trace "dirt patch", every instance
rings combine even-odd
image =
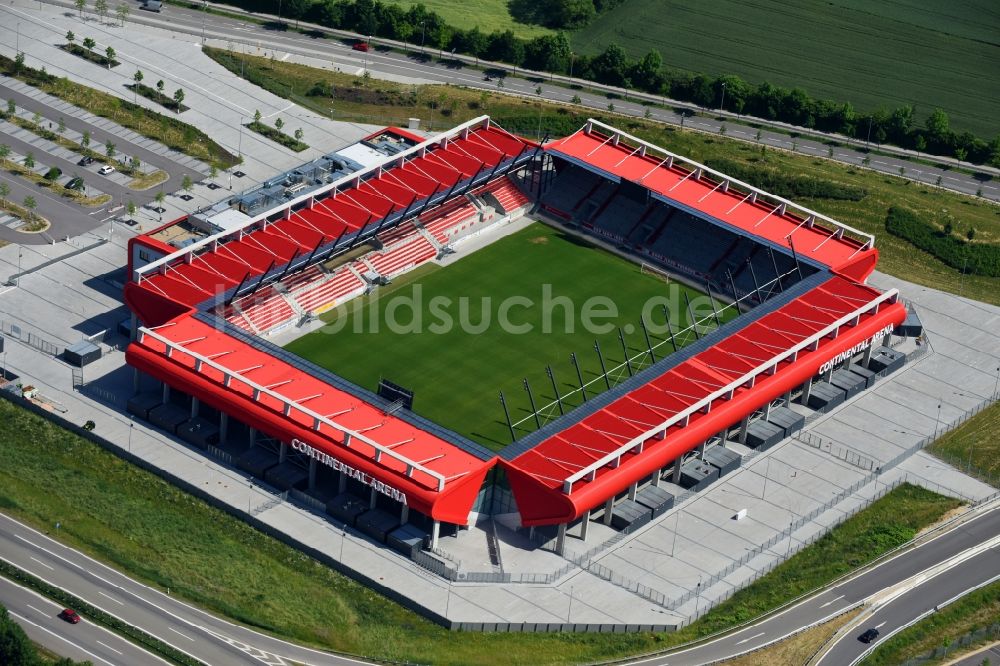
[[[967,506],[963,505],[951,510],[942,515],[939,520],[925,527],[917,533],[917,537],[922,535],[940,525],[963,513],[967,510]]]
[[[533,244],[537,244],[541,245],[549,243],[549,238],[544,236],[541,236],[533,238],[528,241]]]

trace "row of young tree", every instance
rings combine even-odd
[[[724,108],[729,111],[847,135],[877,145],[888,143],[915,150],[1000,167],[1000,135],[988,142],[968,132],[957,133],[950,128],[948,116],[938,108],[922,124],[917,122],[912,105],[859,114],[851,104],[812,98],[803,88],[784,88],[765,82],[754,86],[733,75],[713,77],[670,70],[664,66],[662,56],[654,49],[639,59],[630,58],[622,47],[613,43],[597,56],[574,55],[567,37],[560,32],[523,41],[508,30],[485,33],[476,28],[464,30],[450,26],[436,13],[428,10],[421,4],[405,7],[376,0],[283,0],[283,18],[308,21],[333,28],[397,40],[424,47],[450,51],[545,72],[566,74],[602,83],[671,97],[710,109]],[[226,0],[251,11],[274,12],[272,0]]]

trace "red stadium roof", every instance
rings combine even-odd
[[[878,260],[872,236],[758,189],[594,120],[590,120],[586,126],[569,136],[546,145],[546,151],[578,162],[616,178],[635,182],[672,202],[701,212],[718,221],[785,248],[789,248],[789,237],[797,253],[860,280],[866,278]]]
[[[157,376],[165,376],[204,402],[225,412],[239,409],[240,419],[287,442],[298,440],[397,489],[406,495],[408,505],[437,519],[464,524],[486,472],[493,464],[378,408],[196,318],[185,316],[151,330],[142,329],[127,353],[128,363]]]
[[[275,211],[259,215],[239,229],[221,233],[193,244],[143,268],[133,286],[156,294],[191,308],[208,299],[219,296],[249,278],[255,278],[298,259],[303,260],[318,246],[335,242],[339,237],[374,230],[384,217],[393,213],[402,213],[414,203],[436,195],[442,199],[456,183],[472,178],[479,182],[503,161],[518,156],[531,144],[509,133],[482,117],[422,143],[386,160],[383,165],[347,177],[321,190],[278,205],[277,209],[288,209],[286,216],[275,221],[268,221]],[[157,325],[155,312],[143,312],[143,320]],[[291,211],[300,201],[305,207]]]
[[[553,434],[506,464],[524,525],[570,522],[740,420],[745,415],[811,378],[828,359],[903,321],[906,312],[895,291],[884,293],[836,275],[699,353],[644,383],[570,426]]]

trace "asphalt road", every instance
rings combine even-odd
[[[167,662],[83,617],[80,623],[73,625],[59,618],[62,606],[0,576],[0,603],[7,608],[12,618],[20,625],[31,640],[62,656],[71,658],[75,661],[90,661],[96,666],[123,664],[166,664]]]
[[[421,59],[418,54],[403,54],[374,48],[368,53],[357,52],[338,40],[307,36],[293,32],[283,32],[253,23],[170,5],[160,14],[138,11],[132,13],[129,21],[158,27],[203,38],[217,38],[231,43],[237,51],[244,45],[327,59],[345,72],[360,74],[367,68],[376,78],[381,74],[421,82],[447,83],[485,90],[500,91],[495,81],[485,81],[481,71],[454,62],[450,64]],[[897,157],[874,155],[868,168],[897,176],[902,167],[907,177],[920,182],[935,184],[940,176],[942,187],[968,194],[975,194],[981,189],[984,198],[1000,201],[1000,189],[995,181],[981,180],[952,170],[918,164]],[[675,125],[682,125],[717,134],[721,125],[726,124],[727,135],[756,142],[756,129],[710,117],[686,117],[672,110],[654,109],[630,99],[614,99],[615,112],[642,118],[648,109],[652,119]],[[576,90],[508,75],[504,80],[502,92],[567,103],[579,95],[581,106],[606,111],[610,100],[605,93]],[[837,147],[829,156],[829,148],[819,140],[803,136],[793,139],[786,134],[762,129],[759,144],[792,149],[804,154],[825,157],[856,166],[862,166],[866,153],[849,147]],[[54,4],[71,8],[69,3],[49,1]],[[663,104],[672,105],[680,103],[663,99]],[[540,84],[542,89],[540,96],[536,91]],[[429,56],[437,53],[428,49]]]
[[[902,595],[878,609],[857,631],[841,637],[818,662],[818,666],[839,666],[855,663],[867,652],[892,636],[893,630],[899,630],[923,615],[965,591],[973,589],[990,577],[1000,575],[1000,546],[996,546],[931,579],[926,583]],[[882,633],[872,644],[867,645],[857,640],[857,636],[871,626]]]
[[[34,213],[52,222],[52,227],[44,234],[27,234],[18,232],[5,227],[0,227],[0,239],[23,244],[43,244],[49,242],[49,238],[60,239],[68,235],[77,235],[76,229],[92,229],[99,225],[102,219],[109,215],[102,209],[91,211],[68,203],[58,195],[52,193],[47,189],[4,171],[0,171],[0,181],[8,183],[10,189],[9,200],[21,205],[27,196],[31,196],[36,200],[37,206]]]
[[[276,665],[298,664],[339,666],[354,665],[364,662],[298,646],[229,622],[140,583],[0,513],[0,552],[6,560],[114,615],[123,619],[176,648],[208,664],[262,663]],[[96,653],[103,649],[96,642],[100,635],[80,632],[76,641],[79,648]],[[50,634],[39,633],[41,643],[61,654],[68,654],[65,642]],[[117,655],[106,657],[107,663],[126,666],[149,662],[131,660]],[[0,601],[10,608],[15,608],[17,596],[0,587]],[[70,632],[70,624],[62,628]]]
[[[887,589],[1000,534],[1000,507],[996,507],[954,529],[896,557],[856,577],[828,589],[778,614],[714,641],[681,651],[633,662],[661,666],[700,665],[724,660],[763,646],[789,635],[801,628],[841,614],[875,593]],[[974,558],[980,566],[970,568],[961,576],[948,571],[915,588],[911,599],[920,599],[923,594],[937,599],[929,608],[967,589],[975,582],[982,582],[1000,573],[1000,557],[997,549],[991,549],[984,558]],[[824,659],[823,664],[841,666],[849,664],[851,660]],[[900,619],[892,615],[886,618],[886,627]],[[893,609],[904,608],[905,604],[892,603],[886,607]],[[865,647],[852,635],[849,642]]]

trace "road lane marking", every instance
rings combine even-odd
[[[750,637],[737,642],[736,644],[739,645],[743,644],[760,637],[764,635],[765,635],[766,632],[762,632]]]
[[[29,624],[78,649],[92,658],[110,666],[115,666],[114,664],[89,651],[81,645],[73,642],[63,636],[40,625],[13,611],[8,611],[9,615]]]
[[[171,627],[168,627],[168,629],[181,636],[192,642],[197,642],[192,638],[176,630]]]
[[[821,605],[820,608],[824,608],[828,606],[845,597],[845,595],[841,595]]]
[[[95,642],[110,650],[120,655],[124,654],[120,651],[114,648],[99,640]]]
[[[874,627],[876,629],[878,629],[885,625],[887,621],[883,621],[883,622],[879,624]]]
[[[107,598],[120,605],[125,605],[123,602],[100,591],[97,593]]]
[[[54,571],[53,567],[39,560],[33,556],[29,556],[30,559],[43,566],[50,570]]]
[[[27,606],[28,607],[43,615],[48,615],[47,613],[30,604],[26,604]]]

